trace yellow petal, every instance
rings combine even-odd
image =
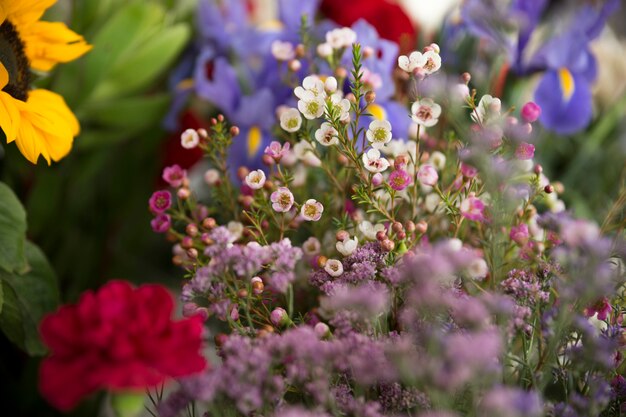
[[[4,9],[8,19],[19,29],[20,27],[24,27],[39,20],[46,10],[58,0],[1,0]]]
[[[20,113],[16,104],[16,99],[4,92],[0,91],[0,127],[3,131],[9,144],[14,141],[17,135],[18,128],[20,124]]]
[[[4,89],[4,88],[9,82],[9,76],[8,72],[3,64],[0,61],[0,90]]]
[[[21,120],[16,141],[18,148],[29,161],[36,163],[40,155],[50,164],[51,159],[56,162],[67,155],[71,150],[74,138],[79,133],[79,125],[76,118],[64,101],[61,96],[46,90],[38,89],[30,92],[27,102],[17,102],[21,115]]]
[[[30,61],[32,67],[38,70],[45,71],[49,71],[58,63],[71,61],[81,56],[90,50],[93,47],[87,43],[82,36],[69,29],[64,23],[58,22],[49,22],[39,21],[30,25],[25,29],[20,31],[20,35],[25,45],[25,52]]]

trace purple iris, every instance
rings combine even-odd
[[[544,72],[535,92],[535,102],[542,108],[541,123],[546,127],[560,134],[570,134],[579,131],[588,125],[592,117],[591,86],[597,75],[596,61],[589,48],[590,42],[599,35],[607,19],[619,6],[619,0],[608,0],[598,7],[587,4],[575,11],[565,26],[556,29],[554,35],[548,38],[538,50],[529,55],[528,46],[529,41],[534,34],[546,9],[547,0],[513,0],[508,5],[490,0],[467,0],[462,11],[465,24],[470,31],[483,38],[489,39],[505,49],[508,53],[513,71],[523,76],[538,72]]]

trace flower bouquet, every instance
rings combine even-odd
[[[116,392],[112,404],[119,415],[136,415],[141,409],[147,387],[147,412],[154,416],[378,417],[383,416],[453,417],[457,416],[520,417],[621,416],[626,410],[623,319],[625,281],[623,227],[609,233],[621,203],[617,202],[603,226],[574,217],[565,207],[562,184],[550,180],[533,158],[543,149],[535,134],[539,123],[572,129],[570,115],[558,100],[575,107],[574,98],[585,91],[572,67],[546,68],[536,100],[508,103],[493,95],[478,93],[469,72],[446,71],[446,43],[439,42],[402,54],[395,43],[380,38],[374,28],[362,20],[347,28],[314,19],[317,1],[280,2],[281,30],[252,29],[241,1],[218,5],[208,1],[200,2],[201,42],[172,76],[176,85],[170,123],[191,97],[195,107],[213,110],[203,127],[184,129],[179,146],[204,158],[192,168],[176,163],[162,169],[162,186],[148,200],[152,229],[172,244],[172,263],[179,268],[182,320],[171,320],[174,302],[160,285],[133,286],[117,280],[44,318],[40,331],[50,352],[40,368],[40,389],[58,409],[69,410],[85,396],[101,389]],[[589,38],[603,25],[608,11],[601,7],[589,24]],[[467,1],[467,22],[477,15],[476,2]],[[541,51],[534,62],[555,63]],[[544,92],[560,87],[557,99]]]

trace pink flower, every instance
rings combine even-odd
[[[475,193],[471,192],[461,203],[460,208],[462,216],[469,220],[476,221],[482,221],[485,219],[484,214],[485,205],[480,199],[475,196]]]
[[[272,141],[269,146],[266,147],[264,153],[272,158],[278,163],[282,158],[288,152],[290,148],[290,143],[288,142],[283,145],[276,141]]]
[[[520,245],[524,245],[528,241],[529,235],[529,230],[527,224],[523,223],[518,226],[514,226],[512,227],[509,235],[510,239]]]
[[[159,214],[151,220],[151,226],[154,232],[159,233],[164,233],[168,231],[171,225],[171,219],[169,215],[165,214]]]
[[[584,313],[586,317],[593,317],[597,312],[597,320],[606,320],[609,315],[612,311],[612,307],[608,300],[605,296],[604,298],[600,300],[593,305],[589,307],[585,308]]]
[[[182,169],[179,165],[175,164],[176,165],[164,168],[162,176],[163,180],[167,182],[171,187],[177,188],[181,186],[187,175],[186,170]]]
[[[172,378],[178,378],[202,371],[208,365],[201,354],[203,325],[201,316],[196,316],[177,321],[172,320],[174,305],[172,297],[164,287],[159,285],[145,285],[135,288],[125,281],[110,281],[97,291],[89,291],[83,294],[76,305],[64,305],[57,311],[44,317],[40,329],[43,341],[50,348],[50,355],[43,361],[39,370],[39,388],[44,397],[57,408],[64,411],[70,410],[84,397],[101,389],[120,391],[141,389],[157,386]]]
[[[523,120],[529,123],[535,122],[539,118],[541,114],[541,107],[532,101],[525,104],[522,108],[521,112],[521,116]]]
[[[171,193],[165,190],[161,190],[153,193],[149,200],[149,207],[152,212],[157,214],[164,212],[171,207]]]
[[[515,155],[517,159],[522,160],[528,160],[534,158],[535,146],[533,145],[525,142],[521,142],[518,146],[515,152]]]
[[[467,178],[473,178],[477,175],[478,171],[477,168],[474,167],[470,165],[463,163],[461,163],[460,168],[460,170],[463,176]]]
[[[404,189],[411,184],[412,180],[410,175],[406,171],[402,169],[396,169],[390,174],[388,182],[392,189],[397,190],[395,191],[400,191]]]
[[[287,313],[283,308],[277,307],[271,312],[270,317],[271,322],[277,327],[281,327],[286,325],[290,322],[289,317]]]
[[[294,203],[294,196],[288,188],[284,187],[280,187],[275,191],[271,194],[270,199],[272,203],[272,207],[275,211],[280,212],[285,212],[289,211],[292,207]]]
[[[429,186],[433,186],[437,184],[438,178],[438,174],[436,170],[433,166],[429,164],[425,164],[420,167],[417,174],[417,177],[421,184]]]

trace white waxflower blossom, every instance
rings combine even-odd
[[[325,264],[324,269],[327,273],[333,277],[338,277],[342,275],[344,271],[342,263],[338,260],[334,259],[328,259]]]
[[[259,189],[263,187],[266,181],[266,175],[261,169],[252,171],[246,176],[244,181],[250,188],[255,189]]]
[[[307,221],[317,221],[321,218],[324,208],[321,203],[314,199],[309,199],[302,205],[300,215]]]
[[[469,277],[475,280],[481,280],[485,279],[488,274],[489,270],[486,261],[482,258],[476,258],[467,266],[466,271]]]
[[[422,72],[427,75],[433,74],[441,68],[441,58],[439,54],[433,50],[429,50],[423,54],[423,59],[425,59],[425,63],[422,66]]]
[[[370,123],[368,130],[367,129],[366,136],[372,147],[380,149],[384,146],[391,141],[392,137],[391,129],[391,125],[388,121],[384,120],[375,120]]]
[[[220,174],[218,170],[217,170],[213,168],[207,170],[204,174],[204,180],[206,184],[210,185],[214,185],[218,182],[220,178]]]
[[[341,92],[336,92],[330,96],[330,106],[334,109],[338,116],[340,121],[346,123],[350,121],[350,101],[344,98]],[[330,117],[328,114],[325,116]]]
[[[443,170],[445,166],[446,162],[446,157],[443,153],[438,151],[434,151],[431,155],[429,159],[430,164],[436,168],[439,171]]]
[[[319,254],[321,249],[321,243],[317,238],[312,236],[307,239],[302,245],[302,249],[305,256],[311,258]]]
[[[426,127],[430,127],[436,125],[439,117],[441,113],[441,106],[436,103],[430,98],[424,98],[417,101],[412,105],[411,110],[412,118],[416,123]]]
[[[300,128],[302,124],[302,119],[299,111],[295,108],[289,108],[281,113],[280,118],[280,124],[281,128],[288,132],[297,132]]]
[[[271,52],[275,59],[282,61],[289,61],[295,58],[295,54],[293,46],[290,42],[284,42],[279,40],[275,40],[271,45]]]
[[[317,46],[316,50],[318,55],[322,58],[326,58],[332,55],[333,49],[331,45],[327,43],[322,43]]]
[[[316,130],[315,134],[315,138],[321,145],[326,146],[330,146],[335,145],[340,142],[338,137],[339,133],[329,122],[323,122],[320,128]]]
[[[339,241],[336,243],[336,247],[337,251],[341,253],[344,256],[350,256],[356,249],[358,245],[358,239],[355,237],[351,239],[346,239],[343,241]]]
[[[294,93],[298,98],[302,99],[305,93],[308,92],[312,93],[316,97],[320,97],[325,98],[324,82],[318,77],[314,75],[306,76],[302,82],[302,86],[299,86],[294,89]]]
[[[200,138],[198,132],[193,129],[186,129],[181,135],[181,144],[183,148],[188,149],[192,149],[198,146]]]
[[[321,166],[321,161],[315,154],[313,146],[306,140],[302,140],[295,144],[293,148],[294,153],[297,159],[303,161],[306,165],[317,167]]]
[[[475,110],[471,113],[471,117],[473,121],[477,123],[486,124],[491,121],[500,117],[501,107],[501,102],[499,98],[495,98],[490,95],[484,95],[479,102],[479,103]]]
[[[370,221],[364,220],[358,225],[359,229],[365,238],[369,240],[376,240],[376,236],[377,232],[386,230],[384,224],[379,224],[373,225]]]
[[[357,34],[351,29],[347,27],[335,29],[327,32],[325,36],[326,42],[334,49],[340,49],[348,47],[355,43],[357,39]]]
[[[299,111],[304,115],[304,117],[310,120],[316,119],[320,117],[324,114],[325,106],[324,99],[320,96],[316,96],[310,91],[305,91],[302,95],[301,99],[297,103]]]
[[[230,243],[234,242],[238,240],[242,237],[244,229],[244,225],[240,222],[235,221],[231,221],[227,224],[227,228],[231,235],[231,238],[229,239]]]
[[[380,151],[376,149],[371,149],[364,153],[362,158],[366,170],[373,173],[382,172],[388,168],[390,164],[388,160],[381,156]]]
[[[398,64],[399,68],[408,73],[412,73],[416,70],[422,67],[426,63],[426,59],[424,58],[423,54],[417,51],[415,51],[407,56],[406,55],[402,55],[398,57]]]

